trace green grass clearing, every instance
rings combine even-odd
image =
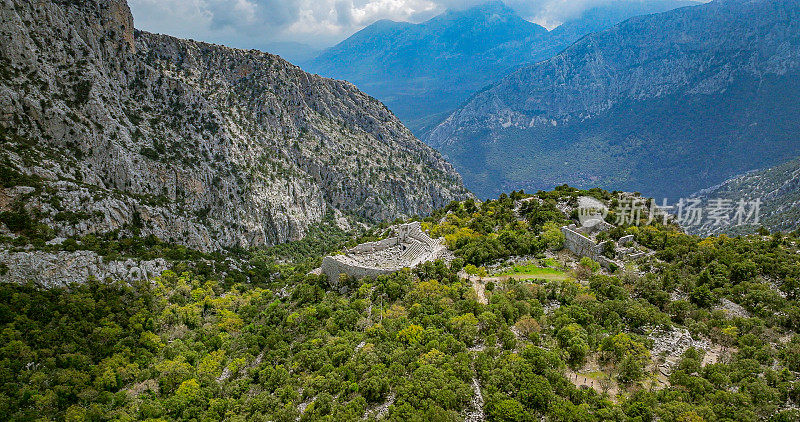
[[[506,277],[517,279],[533,279],[556,280],[568,280],[573,278],[565,272],[556,269],[540,267],[533,264],[527,265],[516,265],[500,273],[495,275],[499,277]]]
[[[559,261],[554,258],[547,258],[541,261],[545,267],[555,268],[562,268],[563,266]]]
[[[584,377],[597,380],[610,379],[609,375],[604,372],[600,371],[592,371],[590,372],[582,373],[578,373],[579,376],[584,376]]]

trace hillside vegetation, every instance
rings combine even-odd
[[[331,289],[325,276],[308,275],[322,254],[358,240],[329,229],[298,243],[221,258],[239,269],[225,274],[196,255],[175,256],[174,268],[150,282],[126,284],[109,280],[90,280],[63,288],[41,289],[31,284],[0,284],[1,357],[0,412],[10,420],[46,418],[74,420],[350,420],[369,419],[445,421],[484,417],[492,421],[516,421],[667,420],[795,420],[800,414],[790,408],[800,399],[800,337],[796,333],[800,326],[800,233],[732,238],[722,236],[702,239],[663,225],[621,227],[609,234],[613,237],[629,234],[656,254],[610,274],[585,260],[573,265],[560,249],[557,226],[571,219],[558,209],[577,204],[577,196],[590,195],[611,204],[618,194],[598,190],[582,191],[564,187],[532,197],[519,192],[487,202],[455,202],[423,221],[432,234],[444,235],[458,258],[449,267],[439,261],[374,279],[347,280],[340,290]],[[543,258],[555,253],[573,268],[573,280],[508,281],[487,291],[488,303],[482,304],[469,282],[459,275],[462,265],[485,266],[521,255]],[[654,353],[660,334],[680,329],[715,346],[707,353],[701,348],[688,348],[675,357],[668,377],[660,376],[654,366],[663,357]],[[578,387],[575,374],[605,379],[608,389]],[[366,239],[381,235],[381,227],[362,233]],[[736,305],[737,314],[719,307],[730,302]]]

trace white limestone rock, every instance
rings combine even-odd
[[[129,259],[110,261],[106,261],[99,255],[92,251],[60,252],[45,252],[41,251],[21,252],[11,252],[7,250],[0,250],[0,261],[8,270],[0,278],[0,282],[14,282],[19,283],[31,281],[40,286],[47,288],[85,282],[90,276],[102,280],[108,278],[130,282],[141,280],[148,280],[153,277],[158,276],[169,268],[167,261],[161,258],[146,261]]]
[[[314,76],[274,55],[173,38],[134,30],[132,17],[125,0],[41,1],[3,0],[0,7],[0,129],[36,143],[25,150],[15,141],[1,144],[0,160],[8,160],[17,172],[42,178],[41,188],[24,192],[35,196],[25,207],[45,213],[45,222],[64,237],[140,226],[141,235],[151,234],[205,251],[223,247],[271,245],[301,238],[330,211],[374,221],[429,213],[452,200],[468,197],[459,176],[441,156],[415,138],[386,107],[348,83]],[[58,213],[73,212],[72,219],[57,219]]]

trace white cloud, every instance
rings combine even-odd
[[[319,46],[332,44],[379,19],[388,19],[417,22],[443,11],[445,7],[435,0],[128,0],[135,17],[136,26],[140,29],[248,48],[275,41],[299,41]]]
[[[638,11],[638,13],[650,13],[646,10],[668,10],[674,7],[678,0],[507,0],[506,3],[517,11],[520,15],[529,20],[545,27],[551,29],[571,19],[578,18],[589,9],[600,7],[612,7],[620,11],[624,9]],[[707,2],[711,0],[682,0],[686,4]]]
[[[290,25],[284,28],[281,35],[288,38],[311,41],[320,40],[335,42],[380,19],[389,19],[403,21],[420,21],[419,17],[423,15],[430,17],[432,13],[444,10],[432,1],[426,0],[298,0],[297,4],[300,11],[298,19]]]
[[[379,19],[390,19],[399,21],[420,22],[448,9],[463,9],[487,1],[483,0],[129,0],[138,28],[145,30],[229,45],[242,48],[259,48],[274,42],[296,41],[319,47],[331,45]],[[631,3],[662,0],[506,0],[507,4],[526,18],[549,27],[553,27],[593,6],[612,3]]]

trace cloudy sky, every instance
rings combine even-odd
[[[461,9],[485,2],[487,0],[128,0],[134,15],[136,27],[148,31],[228,45],[234,47],[268,49],[281,43],[296,42],[319,48],[331,46],[379,19],[390,19],[398,21],[422,22],[450,8]],[[606,3],[642,2],[658,0],[507,0],[506,4],[513,8],[526,19],[551,27],[579,14],[588,7]]]

